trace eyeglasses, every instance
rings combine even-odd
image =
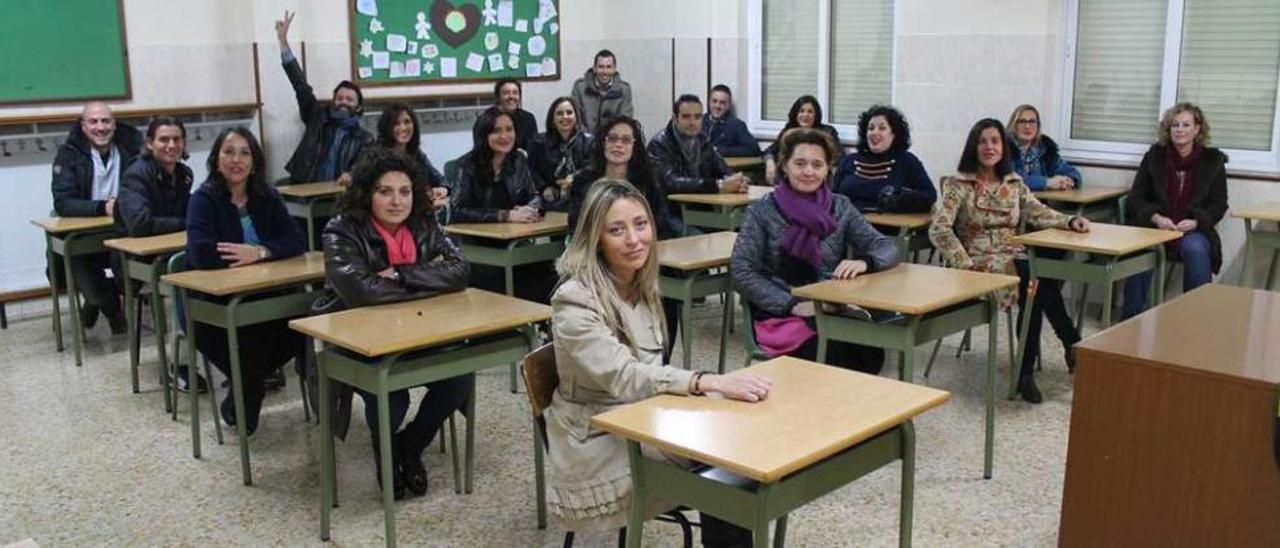
[[[634,137],[630,136],[626,136],[609,134],[605,138],[606,143],[612,145],[618,144],[625,145],[632,145],[635,141]]]
[[[1170,125],[1170,129],[1178,129],[1180,130],[1191,129],[1196,126],[1194,122],[1175,122]]]
[[[1039,126],[1039,119],[1024,118],[1020,118],[1022,119],[1017,119],[1016,123],[1019,125],[1032,126]]]

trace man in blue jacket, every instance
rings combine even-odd
[[[362,112],[362,92],[355,83],[344,80],[333,89],[332,106],[324,106],[317,100],[303,70],[288,44],[287,35],[295,14],[286,11],[283,19],[276,22],[276,31],[281,51],[283,67],[295,92],[300,115],[305,125],[303,137],[285,167],[293,183],[332,181],[345,182],[349,177],[350,170],[363,147],[374,140],[372,134],[360,127],[359,123]]]
[[[709,96],[709,111],[703,118],[702,133],[707,136],[718,153],[723,157],[760,157],[761,150],[756,139],[750,133],[745,123],[736,116],[730,88],[722,83],[713,87]]]
[[[113,216],[122,174],[139,153],[143,143],[141,132],[129,125],[116,121],[110,108],[102,101],[86,104],[77,124],[71,127],[68,137],[58,149],[52,169],[52,191],[55,214],[64,217]],[[85,301],[80,319],[86,330],[95,326],[99,312],[107,319],[113,334],[126,333],[127,326],[120,302],[121,292],[119,287],[106,277],[105,271],[110,267],[110,256],[107,252],[74,258],[71,273]]]

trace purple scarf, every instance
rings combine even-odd
[[[783,251],[812,265],[817,271],[821,271],[822,264],[821,241],[836,230],[837,222],[832,212],[833,195],[829,187],[824,185],[816,192],[809,194],[796,191],[784,177],[779,177],[773,196],[779,208],[789,223],[782,235],[780,242]]]

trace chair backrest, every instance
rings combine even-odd
[[[525,356],[522,365],[522,372],[525,382],[527,396],[529,400],[532,414],[535,419],[541,418],[543,412],[551,403],[553,395],[559,383],[553,343],[546,343]]]
[[[746,365],[750,365],[752,361],[769,359],[769,356],[760,349],[756,341],[754,333],[754,308],[745,295],[739,294],[741,300],[742,310],[741,316],[742,320],[741,332],[742,332],[747,353]]]

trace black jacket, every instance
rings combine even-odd
[[[511,208],[499,202],[496,185],[491,182],[488,176],[477,175],[471,159],[471,152],[458,159],[459,172],[458,189],[452,196],[453,223],[502,222],[506,220],[506,211]],[[541,200],[534,178],[524,154],[514,151],[508,155],[503,167],[499,182],[503,185],[512,205],[525,205],[538,209],[542,207]]]
[[[328,290],[313,307],[314,312],[326,313],[349,308],[389,303],[428,297],[443,293],[461,291],[467,286],[470,266],[458,247],[447,238],[433,216],[427,216],[419,223],[410,226],[417,249],[417,264],[396,266],[400,280],[390,280],[376,274],[390,266],[385,242],[369,221],[360,221],[338,215],[329,221],[322,235]]]
[[[1229,157],[1218,149],[1206,147],[1197,162],[1193,179],[1195,185],[1186,217],[1197,221],[1197,230],[1206,236],[1210,243],[1211,268],[1214,273],[1219,272],[1223,260],[1221,240],[1216,228],[1228,209],[1227,180],[1225,166]],[[1170,204],[1167,190],[1166,157],[1169,149],[1163,145],[1155,144],[1145,154],[1135,175],[1131,190],[1126,199],[1126,212],[1129,224],[1142,227],[1155,227],[1150,218],[1156,213],[1168,215]]]
[[[91,154],[96,154],[89,139],[84,133],[79,123],[75,123],[70,129],[68,136],[57,152],[53,166],[51,187],[56,215],[68,217],[85,217],[105,215],[105,201],[92,200],[93,176],[94,172]],[[117,121],[112,143],[118,149],[121,179],[127,168],[138,155],[144,142],[142,134],[130,125]]]
[[[171,177],[157,162],[151,154],[145,154],[138,157],[125,172],[121,182],[114,214],[115,224],[118,231],[128,237],[143,237],[170,233],[185,230],[187,211],[193,179],[192,170],[185,164],[179,161]]]
[[[514,128],[516,133],[516,147],[529,152],[534,140],[538,137],[537,121],[533,114],[528,111],[521,108],[516,110],[512,115]]]
[[[315,181],[315,174],[330,143],[336,130],[336,125],[329,122],[329,114],[332,110],[332,106],[324,106],[316,98],[303,70],[296,59],[292,59],[282,65],[295,92],[300,117],[305,125],[303,136],[285,168],[294,182],[302,183]],[[342,142],[342,148],[338,154],[337,168],[340,173],[350,171],[362,148],[373,141],[373,135],[357,125],[349,137]]]
[[[666,199],[659,184],[655,181],[651,181],[648,185],[635,185],[643,193],[654,215],[658,239],[662,240],[679,237],[683,235],[671,216]],[[591,185],[603,176],[588,167],[574,174],[570,188],[570,195],[566,205],[569,226],[571,233],[576,232],[577,222],[587,193]]]
[[[187,219],[187,262],[194,269],[226,269],[230,263],[222,259],[216,248],[218,242],[244,243],[244,236],[237,207],[231,203],[230,194],[224,186],[210,179],[206,181],[190,196]],[[267,187],[263,197],[251,197],[246,205],[251,220],[260,239],[260,244],[270,251],[272,261],[302,255],[306,248],[304,234],[297,221],[290,217],[280,196],[274,188]]]
[[[696,137],[700,151],[701,162],[696,163],[685,155],[681,148],[673,126],[669,122],[665,129],[653,137],[646,148],[655,174],[660,179],[665,193],[714,193],[719,191],[716,180],[729,176],[733,173],[705,135],[699,133]]]
[[[761,151],[758,142],[750,132],[744,122],[728,111],[723,118],[717,120],[709,113],[703,115],[702,133],[707,136],[723,157],[760,157]]]
[[[552,144],[547,133],[539,134],[534,140],[529,151],[529,158],[533,172],[537,178],[537,185],[539,189],[554,185],[558,180],[569,176],[586,166],[592,135],[579,130],[566,142],[562,142],[556,133],[556,142]]]

